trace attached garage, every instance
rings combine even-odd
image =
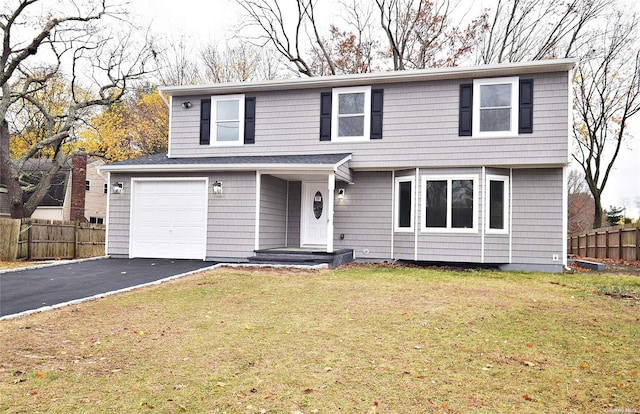
[[[149,178],[132,179],[131,206],[130,248],[129,256],[147,258],[206,259],[208,178],[169,178],[165,179]]]

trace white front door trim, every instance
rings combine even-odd
[[[300,241],[301,247],[326,247],[328,237],[327,230],[330,224],[328,217],[330,212],[329,199],[330,198],[327,183],[323,181],[303,181],[301,195],[301,210]],[[318,203],[316,207],[321,207],[320,217],[316,217],[314,209],[314,203]],[[316,195],[319,191],[320,196]]]

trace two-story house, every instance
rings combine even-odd
[[[522,63],[226,84],[161,87],[170,108],[169,152],[100,167],[108,174],[110,192],[107,216],[107,253],[116,257],[188,258],[221,261],[245,261],[257,251],[282,248],[326,252],[346,252],[357,260],[375,261],[397,260],[493,264],[505,269],[560,271],[566,262],[566,173],[569,160],[572,60],[551,60]]]

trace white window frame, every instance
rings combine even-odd
[[[331,137],[332,141],[346,142],[355,141],[368,141],[370,137],[371,111],[371,86],[365,86],[363,87],[358,87],[336,88],[332,89],[332,109],[331,132]],[[364,115],[364,121],[363,136],[346,136],[342,137],[338,136],[339,128],[338,121],[340,117],[339,112],[339,96],[343,94],[352,94],[355,93],[364,93],[364,114],[350,114],[350,116],[358,115],[359,116]]]
[[[235,95],[231,95],[211,96],[211,105],[210,146],[240,146],[244,144],[244,129],[245,107],[245,97],[242,93]],[[238,135],[238,141],[218,141],[217,136],[217,122],[230,122],[235,121],[239,122]],[[231,119],[217,120],[217,103],[224,101],[238,101],[238,115],[239,119]]]
[[[485,190],[486,197],[485,203],[486,219],[485,232],[488,234],[509,234],[509,199],[510,201],[509,192],[509,176],[493,175],[486,175]],[[503,201],[503,229],[494,229],[490,228],[490,181],[502,181],[504,186]]]
[[[479,181],[479,175],[475,174],[467,174],[465,175],[423,175],[421,178],[421,204],[420,209],[421,221],[421,232],[426,233],[478,233],[479,195],[478,193]],[[473,224],[472,228],[452,228],[452,216],[451,212],[452,208],[452,180],[473,180]],[[446,227],[426,227],[426,185],[427,181],[447,181],[447,216]]]
[[[108,194],[108,191],[109,187],[107,183],[105,183],[103,188],[103,192],[104,194]]]
[[[395,189],[394,198],[394,232],[405,232],[409,233],[414,232],[415,203],[415,176],[405,176],[401,177],[396,177],[394,189]],[[400,182],[411,182],[411,202],[410,223],[410,227],[399,227],[400,209]]]
[[[90,190],[91,192],[91,181],[89,180],[85,180],[85,191],[89,192]]]
[[[510,137],[518,135],[518,121],[519,99],[519,77],[506,77],[502,78],[476,79],[473,83],[473,103],[472,126],[472,135],[478,137]],[[480,131],[480,94],[481,86],[494,85],[499,85],[501,84],[511,84],[511,115],[510,130],[506,131]]]

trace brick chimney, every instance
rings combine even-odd
[[[81,148],[72,156],[71,163],[71,195],[70,220],[74,221],[76,220],[85,221],[87,220],[84,215],[85,209],[85,195],[87,155]]]

